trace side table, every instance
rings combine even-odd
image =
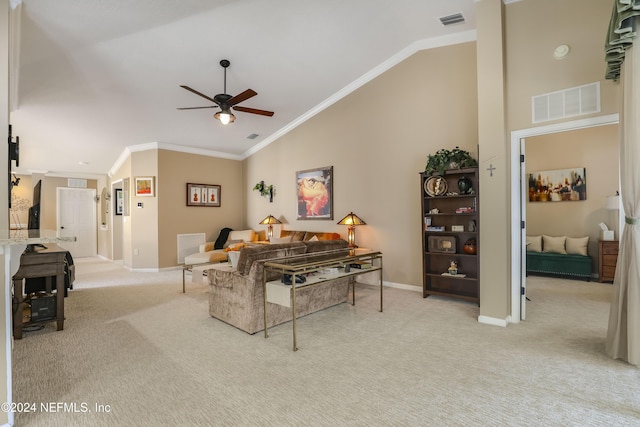
[[[599,281],[602,282],[608,281],[613,282],[616,268],[619,249],[619,241],[616,240],[610,241],[599,240]]]
[[[64,284],[66,250],[50,249],[45,249],[36,251],[23,253],[20,259],[20,266],[13,278],[14,293],[13,300],[14,304],[13,321],[13,331],[14,339],[21,339],[23,334],[23,325],[30,325],[52,321],[57,321],[57,331],[63,330],[64,324],[64,296],[65,282]],[[56,291],[55,295],[56,307],[56,316],[35,321],[32,319],[28,322],[24,322],[23,317],[24,309],[26,305],[24,301],[23,284],[24,279],[46,277],[47,293],[52,293],[52,278],[56,277]]]

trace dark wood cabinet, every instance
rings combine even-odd
[[[479,262],[480,252],[479,227],[479,189],[478,168],[447,170],[442,178],[435,177],[420,172],[421,211],[422,221],[423,297],[437,295],[453,297],[475,302],[479,305],[480,266]],[[457,275],[448,274],[452,262],[457,263]],[[475,241],[475,247],[465,247],[466,242]],[[470,186],[472,190],[466,193],[461,190],[465,190]]]
[[[616,268],[619,249],[619,243],[617,240],[611,241],[607,241],[599,240],[599,281],[602,282],[609,281],[613,282]]]

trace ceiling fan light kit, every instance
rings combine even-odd
[[[222,59],[219,64],[224,68],[224,93],[215,95],[213,98],[182,84],[181,87],[206,99],[215,103],[216,105],[201,107],[189,107],[177,108],[180,110],[209,108],[219,108],[222,110],[214,114],[214,117],[219,120],[224,125],[234,122],[236,117],[231,111],[231,108],[238,111],[266,116],[270,117],[274,115],[274,112],[270,111],[251,108],[238,106],[236,105],[258,94],[253,89],[248,89],[236,96],[232,96],[226,93],[226,70],[230,64],[230,60]]]
[[[232,113],[223,111],[221,111],[214,114],[214,118],[218,119],[224,125],[235,122],[236,117]]]

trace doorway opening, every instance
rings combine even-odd
[[[526,303],[526,280],[525,275],[526,255],[524,245],[526,237],[526,229],[524,221],[526,217],[525,203],[527,199],[526,184],[521,167],[521,158],[524,148],[524,140],[531,137],[582,129],[599,126],[619,124],[619,114],[609,115],[573,121],[514,131],[511,134],[510,149],[511,153],[511,187],[512,191],[511,206],[511,310],[510,323],[517,323],[524,319]]]

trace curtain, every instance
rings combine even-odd
[[[606,346],[606,353],[614,359],[622,359],[633,365],[640,366],[640,167],[640,86],[640,43],[632,43],[633,38],[627,38],[618,69],[618,76],[621,86],[620,142],[621,195],[625,218],[625,225],[621,234],[619,254],[613,287],[613,297],[610,312]],[[633,28],[640,22],[639,11],[635,10],[635,14],[625,18],[627,28]],[[618,9],[614,8],[614,16],[621,5],[626,5],[628,13],[635,2],[617,0]],[[620,34],[628,35],[631,31],[618,30]]]
[[[605,61],[607,62],[606,79],[618,80],[620,73],[620,69],[624,60],[626,50],[633,44],[633,40],[636,36],[636,18],[640,13],[640,0],[615,0],[611,19],[605,44]]]

